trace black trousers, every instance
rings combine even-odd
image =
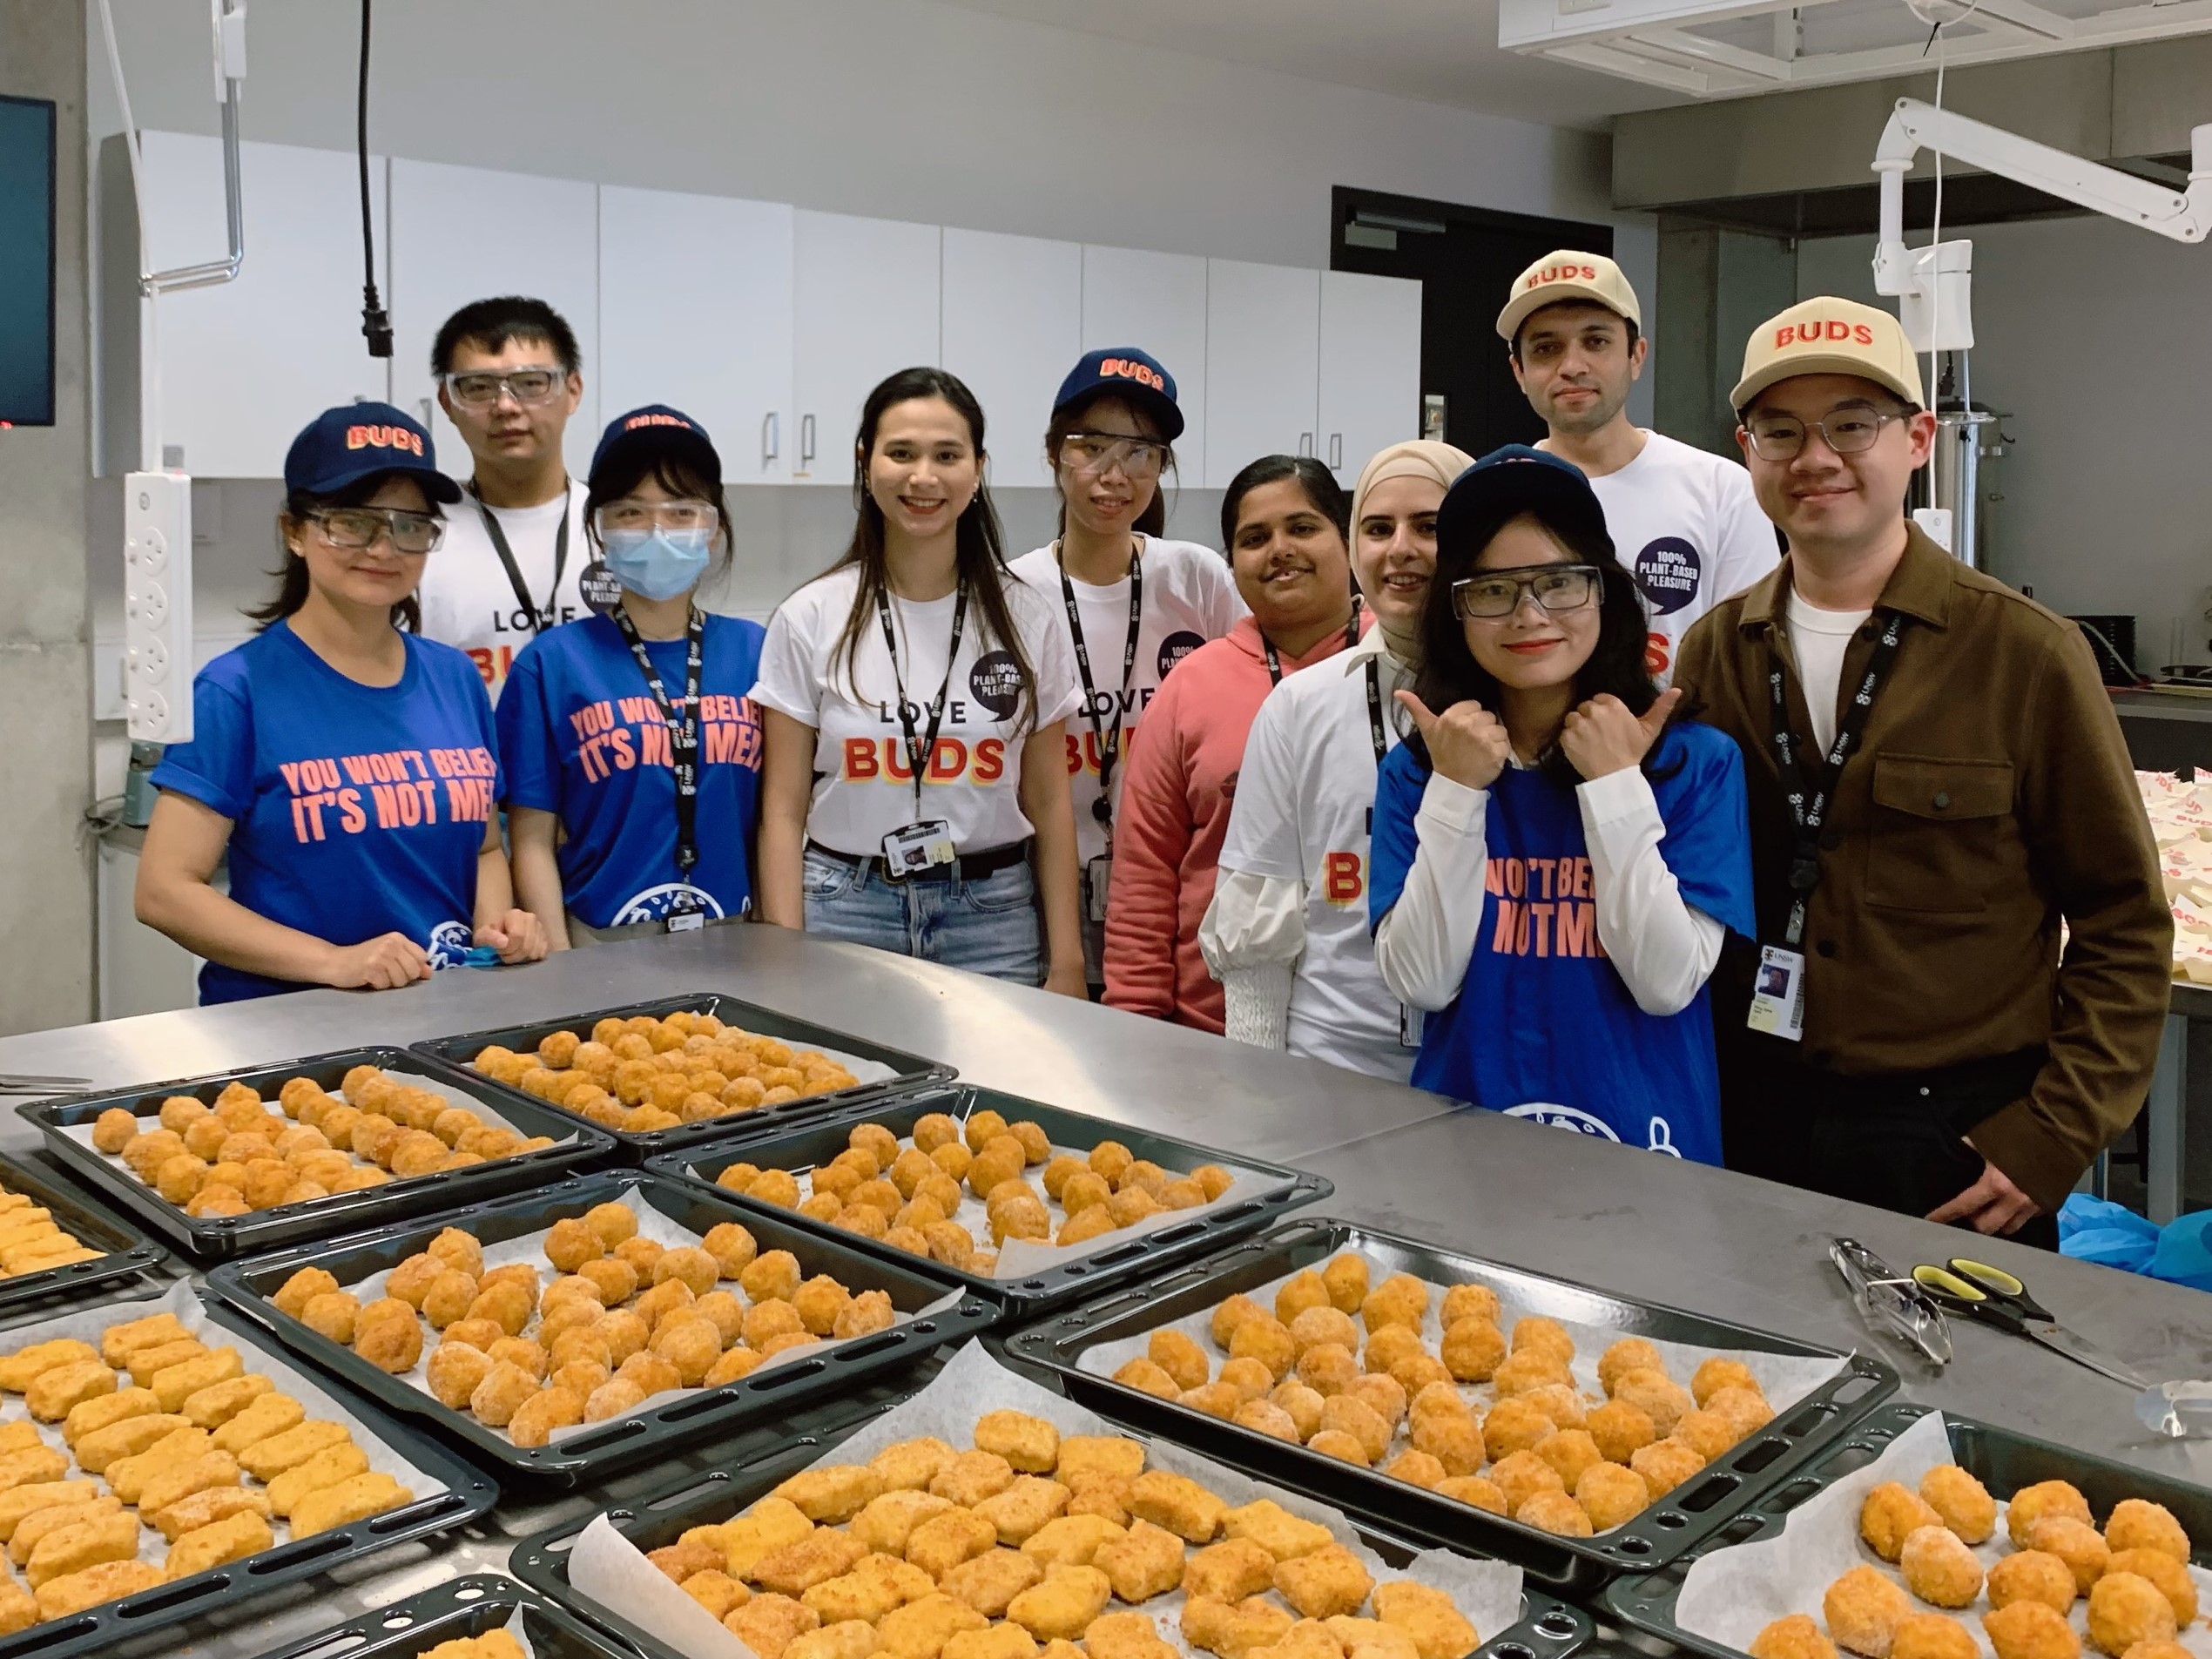
[[[2027,1095],[2047,1056],[2039,1048],[1921,1074],[1851,1078],[1804,1065],[1792,1044],[1741,1028],[1718,1032],[1724,1161],[1730,1169],[1896,1212],[1925,1217],[1979,1180],[1985,1161],[1963,1138],[1977,1125]],[[2010,1237],[2017,1242],[2054,1251],[2059,1244],[2056,1217],[2046,1214],[2033,1218]]]

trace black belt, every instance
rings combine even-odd
[[[852,854],[808,840],[806,850],[895,883],[951,880],[978,880],[1027,860],[1031,842],[1027,840],[976,853],[964,854],[950,864],[933,866],[907,877],[892,872],[880,856]]]

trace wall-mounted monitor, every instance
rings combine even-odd
[[[55,281],[56,104],[49,100],[0,96],[0,426],[53,424],[55,418]]]

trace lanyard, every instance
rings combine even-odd
[[[680,721],[650,655],[626,609],[617,606],[610,614],[638,664],[670,731],[676,792],[677,817],[676,862],[678,873],[687,884],[698,856],[696,834],[700,696],[703,663],[704,613],[694,604],[690,608],[686,635],[685,689]],[[696,907],[696,901],[688,893],[678,900],[678,912]]]
[[[1820,880],[1819,839],[1847,760],[1862,738],[1877,691],[1893,663],[1907,619],[1902,612],[1890,612],[1864,674],[1846,707],[1829,752],[1817,788],[1809,789],[1797,756],[1797,739],[1790,726],[1782,663],[1770,644],[1768,668],[1772,741],[1783,786],[1797,832],[1788,880],[1793,896],[1784,942],[1794,950],[1801,942],[1810,900]]]
[[[1367,711],[1375,762],[1379,765],[1386,755],[1387,740],[1379,684],[1379,654],[1368,658],[1366,664],[1366,689]]]
[[[518,603],[529,617],[529,626],[533,634],[540,631],[552,616],[564,570],[569,546],[570,486],[564,487],[562,512],[555,542],[555,570],[546,604],[542,609],[535,604],[510,546],[495,514],[478,498],[477,504],[483,526],[503,567]]]
[[[1282,670],[1277,649],[1272,641],[1263,631],[1261,635],[1264,658],[1271,685],[1279,685],[1282,678]],[[1359,643],[1359,626],[1362,603],[1359,596],[1354,594],[1352,604],[1352,611],[1345,628],[1344,649],[1351,649]]]
[[[1141,557],[1133,551],[1129,566],[1130,610],[1120,689],[1110,728],[1102,728],[1085,637],[1073,588],[1062,565],[1060,571],[1060,581],[1084,696],[1084,706],[1100,758],[1099,792],[1091,807],[1094,817],[1110,830],[1112,813],[1110,792],[1112,776],[1117,759],[1139,641],[1143,597]]]
[[[920,819],[923,776],[934,751],[963,631],[968,588],[963,577],[958,586],[945,676],[929,707],[929,718],[926,735],[918,737],[912,707],[906,693],[890,608],[885,590],[879,585],[875,595],[878,615],[894,670],[898,695],[899,711],[914,794],[916,818]]]

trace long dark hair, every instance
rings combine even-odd
[[[1604,528],[1538,504],[1501,509],[1440,549],[1420,624],[1421,663],[1413,690],[1421,701],[1436,714],[1471,698],[1503,718],[1501,684],[1474,658],[1453,607],[1453,586],[1474,572],[1482,552],[1506,526],[1523,517],[1535,521],[1579,562],[1598,567],[1602,583],[1598,637],[1590,656],[1575,675],[1572,698],[1577,704],[1609,692],[1640,718],[1660,695],[1646,665],[1647,623],[1635,578],[1618,561],[1611,538]],[[1540,770],[1570,788],[1581,779],[1554,739],[1539,759]],[[1656,743],[1644,759],[1648,772],[1659,747]],[[1424,747],[1416,750],[1425,764],[1429,760]]]
[[[1157,443],[1163,452],[1162,471],[1155,483],[1152,499],[1132,523],[1133,531],[1152,538],[1163,537],[1166,517],[1165,481],[1177,468],[1172,444],[1161,435],[1157,421],[1147,408],[1123,398],[1110,386],[1076,401],[1056,413],[1049,422],[1044,437],[1045,453],[1054,470],[1055,487],[1062,495],[1055,535],[1064,535],[1067,519],[1065,493],[1061,485],[1060,451],[1068,435],[1082,428],[1084,421],[1098,403],[1111,399],[1122,402],[1150,440]]]
[[[594,472],[588,482],[584,513],[587,536],[593,548],[604,547],[596,522],[599,507],[630,496],[637,484],[650,477],[675,499],[705,501],[716,508],[723,543],[703,580],[718,577],[728,570],[733,556],[734,528],[721,485],[674,453],[640,444],[617,454],[603,470]]]
[[[955,523],[957,571],[981,614],[978,643],[995,643],[1015,658],[1022,687],[1016,725],[1032,721],[1037,707],[1035,678],[1011,613],[1001,527],[980,469],[985,450],[985,420],[980,404],[963,381],[940,368],[917,367],[901,370],[883,381],[867,395],[856,439],[854,482],[856,523],[848,549],[823,575],[851,568],[860,574],[853,604],[831,654],[831,674],[842,671],[857,698],[853,662],[861,637],[873,625],[877,595],[887,591],[885,516],[868,488],[868,468],[882,416],[893,405],[934,397],[948,403],[967,424],[980,469],[975,496]]]
[[[1284,479],[1295,479],[1312,506],[1334,524],[1350,548],[1350,501],[1329,469],[1314,457],[1276,454],[1258,458],[1244,468],[1232,479],[1224,494],[1221,509],[1222,550],[1233,562],[1235,533],[1244,498],[1255,489]]]
[[[283,563],[272,574],[278,586],[272,598],[242,613],[262,631],[299,611],[308,596],[312,582],[306,559],[292,550],[286,536],[287,528],[298,532],[316,511],[366,505],[392,475],[377,473],[325,496],[298,489],[287,492],[277,522],[278,546]],[[420,632],[421,621],[419,597],[414,592],[392,606],[392,624],[408,632]],[[441,507],[424,492],[426,514],[442,519]]]

